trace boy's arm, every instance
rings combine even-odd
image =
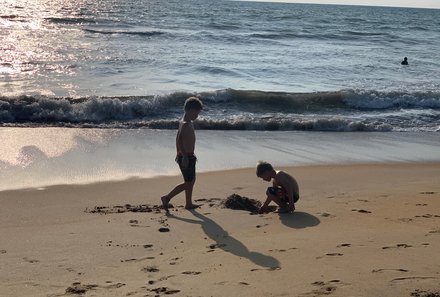
[[[273,200],[269,197],[268,196],[266,200],[260,208],[259,211],[259,213],[261,213],[265,212],[269,204],[269,203]]]
[[[180,153],[182,153],[182,165],[185,169],[188,165],[188,161],[189,162],[188,158],[188,154],[189,152],[188,148],[190,145],[189,133],[191,132],[191,128],[188,122],[184,122],[182,126],[178,136],[178,144]]]

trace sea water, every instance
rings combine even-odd
[[[375,131],[439,131],[440,124],[440,10],[379,7],[293,4],[231,1],[192,0],[72,1],[45,0],[40,1],[2,0],[0,19],[0,122],[7,126],[46,126],[132,128],[144,127],[160,129],[175,128],[183,100],[190,95],[199,95],[207,106],[202,115],[200,129],[266,130]],[[399,64],[405,55],[409,60],[409,66]]]
[[[49,174],[44,183],[78,182],[103,178],[120,178],[179,172],[172,162],[173,148],[166,152],[170,163],[162,168],[149,160],[166,160],[158,148],[174,144],[174,135],[185,99],[193,94],[204,101],[204,109],[197,122],[200,168],[206,170],[252,166],[261,155],[267,160],[271,155],[253,149],[269,144],[275,162],[298,164],[336,161],[435,161],[439,143],[440,110],[440,10],[404,8],[197,0],[70,1],[48,0],[36,1],[2,0],[0,15],[0,135],[3,147],[0,156],[2,183],[7,186],[12,180],[23,181],[22,185],[38,184],[46,172],[71,172],[60,180]],[[251,161],[235,147],[245,144],[254,154]],[[217,147],[229,154],[222,164],[216,159]],[[380,141],[368,146],[369,133],[378,133]],[[305,153],[312,143],[328,149]],[[408,67],[399,64],[405,55],[409,61]],[[232,137],[244,140],[235,142],[227,141]],[[133,161],[137,151],[140,155],[139,161]],[[388,153],[395,146],[396,156]],[[105,157],[115,155],[117,162]],[[272,152],[274,144],[281,148]],[[208,150],[210,143],[217,144]]]

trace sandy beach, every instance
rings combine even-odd
[[[220,296],[420,296],[440,291],[440,164],[386,164],[380,165],[320,166],[282,168],[296,177],[300,185],[301,197],[294,214],[277,214],[251,215],[247,212],[221,208],[220,202],[233,193],[263,201],[266,183],[256,177],[253,168],[199,174],[193,198],[203,206],[191,212],[183,209],[184,196],[177,196],[172,202],[175,206],[168,217],[157,206],[160,196],[181,179],[177,176],[80,185],[69,185],[0,192],[1,211],[0,222],[0,296]]]

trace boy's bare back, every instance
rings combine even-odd
[[[273,182],[274,186],[279,186],[285,189],[286,190],[288,195],[294,194],[298,194],[299,192],[299,187],[297,182],[292,176],[287,173],[283,171],[277,171],[275,177],[273,178]]]

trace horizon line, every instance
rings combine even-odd
[[[401,8],[424,9],[440,9],[440,5],[439,7],[417,6],[401,6],[386,4],[381,5],[379,4],[369,4],[361,3],[363,4],[351,3],[336,3],[314,2],[306,2],[306,0],[302,1],[279,0],[233,0],[231,1],[248,2],[257,2],[274,3],[297,4],[320,5],[326,5],[345,6],[349,6],[372,7],[376,7],[397,8]]]

